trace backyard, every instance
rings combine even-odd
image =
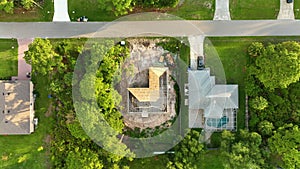
[[[12,76],[17,76],[18,72],[18,50],[17,45],[18,47],[17,40],[15,39],[0,39],[0,61],[1,59],[0,66],[0,79],[7,79],[11,77]]]
[[[230,5],[231,19],[236,20],[250,20],[269,19],[276,19],[279,11],[280,5],[280,1],[278,0],[267,0],[263,1],[259,0],[230,0]]]
[[[25,135],[23,136],[19,135],[13,136],[0,136],[0,168],[5,169],[25,168],[29,168],[42,169],[49,168],[50,164],[49,156],[50,152],[49,148],[50,149],[49,145],[50,139],[49,135],[53,121],[51,117],[49,117],[51,110],[47,110],[51,101],[49,101],[47,90],[48,82],[47,78],[43,77],[34,77],[38,83],[34,86],[37,93],[38,91],[38,96],[35,103],[35,116],[38,117],[39,121],[38,127],[35,132],[29,135]],[[45,116],[46,111],[48,117]]]

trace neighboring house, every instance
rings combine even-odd
[[[215,77],[210,75],[210,70],[211,69],[207,68],[203,70],[188,70],[188,79],[189,83],[188,86],[188,90],[189,120],[189,128],[202,128],[213,131],[226,129],[229,130],[236,130],[236,115],[238,107],[238,85],[227,85],[215,84]]]
[[[27,80],[16,80],[12,81],[0,81],[0,135],[16,135],[29,134],[34,131],[34,121],[33,123],[34,115],[34,106],[33,89],[33,85],[31,81]]]
[[[148,113],[159,113],[166,112],[167,110],[167,104],[168,92],[167,88],[168,80],[168,68],[164,67],[149,67],[149,87],[140,88],[128,88],[128,112],[132,113],[136,112],[141,113],[143,117],[148,117]]]

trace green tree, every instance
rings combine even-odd
[[[23,7],[27,10],[28,10],[33,7],[35,3],[34,0],[21,0],[21,3]]]
[[[251,44],[248,48],[248,54],[252,57],[257,57],[261,55],[264,51],[264,45],[262,43],[258,42],[255,42]]]
[[[255,97],[255,98],[250,100],[249,103],[249,105],[253,108],[257,110],[263,110],[268,107],[268,101],[264,98],[261,96],[259,97]]]
[[[76,120],[68,124],[67,125],[67,126],[72,135],[76,138],[80,139],[84,141],[85,140],[90,138],[86,135],[86,134],[78,120]]]
[[[47,39],[36,38],[33,43],[29,45],[29,50],[25,52],[25,54],[24,59],[25,59],[27,63],[32,65],[32,71],[36,73],[38,73],[42,75],[46,75],[50,73],[54,68],[57,64],[61,63],[61,58],[55,53],[49,40]]]
[[[258,129],[260,133],[264,136],[271,136],[273,131],[274,127],[272,123],[265,120],[261,122],[260,122],[258,126]]]
[[[200,133],[198,131],[192,130],[191,130],[181,142],[175,147],[175,151],[174,158],[172,156],[171,158],[167,165],[167,169],[195,169],[197,168],[195,164],[196,164],[197,160],[198,159],[203,155],[204,149],[203,151],[204,146],[203,143],[199,142]]]
[[[273,136],[268,140],[268,144],[271,151],[274,156],[279,156],[281,160],[284,163],[278,163],[279,166],[283,168],[295,169],[300,168],[300,131],[297,125],[289,124],[285,124],[284,126],[279,128],[275,131]]]
[[[283,42],[277,45],[271,44],[266,47],[262,55],[256,59],[256,64],[257,70],[256,77],[263,83],[265,87],[272,90],[276,88],[286,88],[292,83],[299,81],[300,75],[300,46],[298,42],[292,42]]]
[[[80,82],[80,92],[82,97],[87,100],[91,100],[94,99],[95,95],[95,85],[96,77],[95,75],[91,73],[87,73],[87,75],[86,73]],[[99,85],[98,85],[98,87],[103,87]],[[100,88],[99,90],[101,90]]]
[[[221,153],[224,159],[223,164],[226,169],[238,169],[242,168],[247,169],[254,169],[263,168],[264,163],[264,159],[262,158],[262,154],[260,150],[260,146],[262,141],[261,137],[258,133],[245,131],[246,130],[240,130],[238,134],[236,135],[228,131],[224,130],[222,134],[221,151]]]
[[[82,149],[78,147],[75,147],[73,151],[69,151],[68,155],[66,158],[66,169],[76,169],[80,168],[85,169],[102,169],[104,166],[102,162],[103,161],[100,161],[98,156],[97,153],[95,153],[91,151],[88,149]]]
[[[14,1],[12,0],[0,0],[0,11],[2,11],[2,10],[6,12],[7,13],[13,14],[11,13],[13,13],[14,5]]]
[[[133,0],[98,0],[99,5],[100,9],[108,11],[113,11],[116,16],[128,14],[128,12],[132,11],[134,7]]]
[[[157,8],[170,7],[176,7],[178,5],[179,1],[180,0],[135,0],[135,2],[138,6],[147,7],[153,8],[153,7]]]
[[[245,90],[247,95],[250,96],[254,97],[259,95],[262,91],[263,92],[262,88],[259,86],[257,81],[259,81],[252,75],[248,75],[246,81],[247,83],[245,85]]]

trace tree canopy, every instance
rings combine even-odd
[[[257,78],[263,83],[265,87],[272,90],[276,88],[286,88],[292,83],[299,81],[300,75],[300,43],[292,41],[284,42],[277,44],[270,44],[266,46],[262,49],[261,45],[256,44],[249,46],[249,56],[256,56],[255,64],[256,68],[254,71]]]
[[[108,11],[113,11],[116,16],[128,14],[128,12],[132,11],[133,9],[133,0],[98,0],[99,6],[102,9]]]
[[[273,136],[268,140],[270,150],[275,156],[278,155],[282,161],[284,163],[279,163],[280,167],[292,169],[296,169],[300,167],[300,131],[298,126],[297,125],[289,124],[285,124],[284,126],[279,128],[275,131]]]
[[[258,133],[254,132],[249,132],[244,130],[240,130],[238,134],[231,133],[230,131],[224,130],[222,134],[221,150],[223,158],[224,158],[223,164],[226,169],[231,169],[250,168],[255,169],[262,168],[264,165],[264,160],[261,153],[260,146],[262,141],[261,137]]]
[[[8,13],[12,14],[13,12],[14,5],[14,1],[4,0],[0,0],[0,11],[2,11],[2,10],[6,12],[7,13]]]
[[[200,158],[201,155],[203,155],[204,149],[204,144],[199,141],[200,134],[198,131],[192,130],[185,136],[185,137],[175,148],[175,153],[173,158],[173,155],[167,165],[167,169],[196,169],[197,167],[195,166],[196,160]]]
[[[20,4],[21,6],[22,7],[27,10],[31,9],[35,5],[39,6],[38,3],[37,3],[33,0],[0,0],[0,11],[3,11],[10,14],[13,14],[15,6],[16,3],[18,7]],[[21,5],[20,3],[21,1]]]
[[[25,52],[25,54],[24,59],[25,59],[27,63],[32,65],[32,71],[35,73],[40,73],[41,75],[45,75],[49,74],[53,70],[55,66],[61,63],[62,59],[58,54],[54,52],[52,45],[49,40],[46,39],[36,38],[33,43],[29,45],[29,50]]]
[[[249,105],[253,108],[257,110],[263,110],[268,107],[268,101],[264,98],[261,96],[260,97],[256,97],[250,101]]]

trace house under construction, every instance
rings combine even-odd
[[[148,87],[140,88],[128,88],[128,107],[128,112],[131,113],[142,113],[142,117],[148,117],[149,113],[163,113],[168,111],[168,100],[167,102],[168,94],[168,68],[166,67],[149,67],[149,76],[148,74],[149,81],[149,85]]]

